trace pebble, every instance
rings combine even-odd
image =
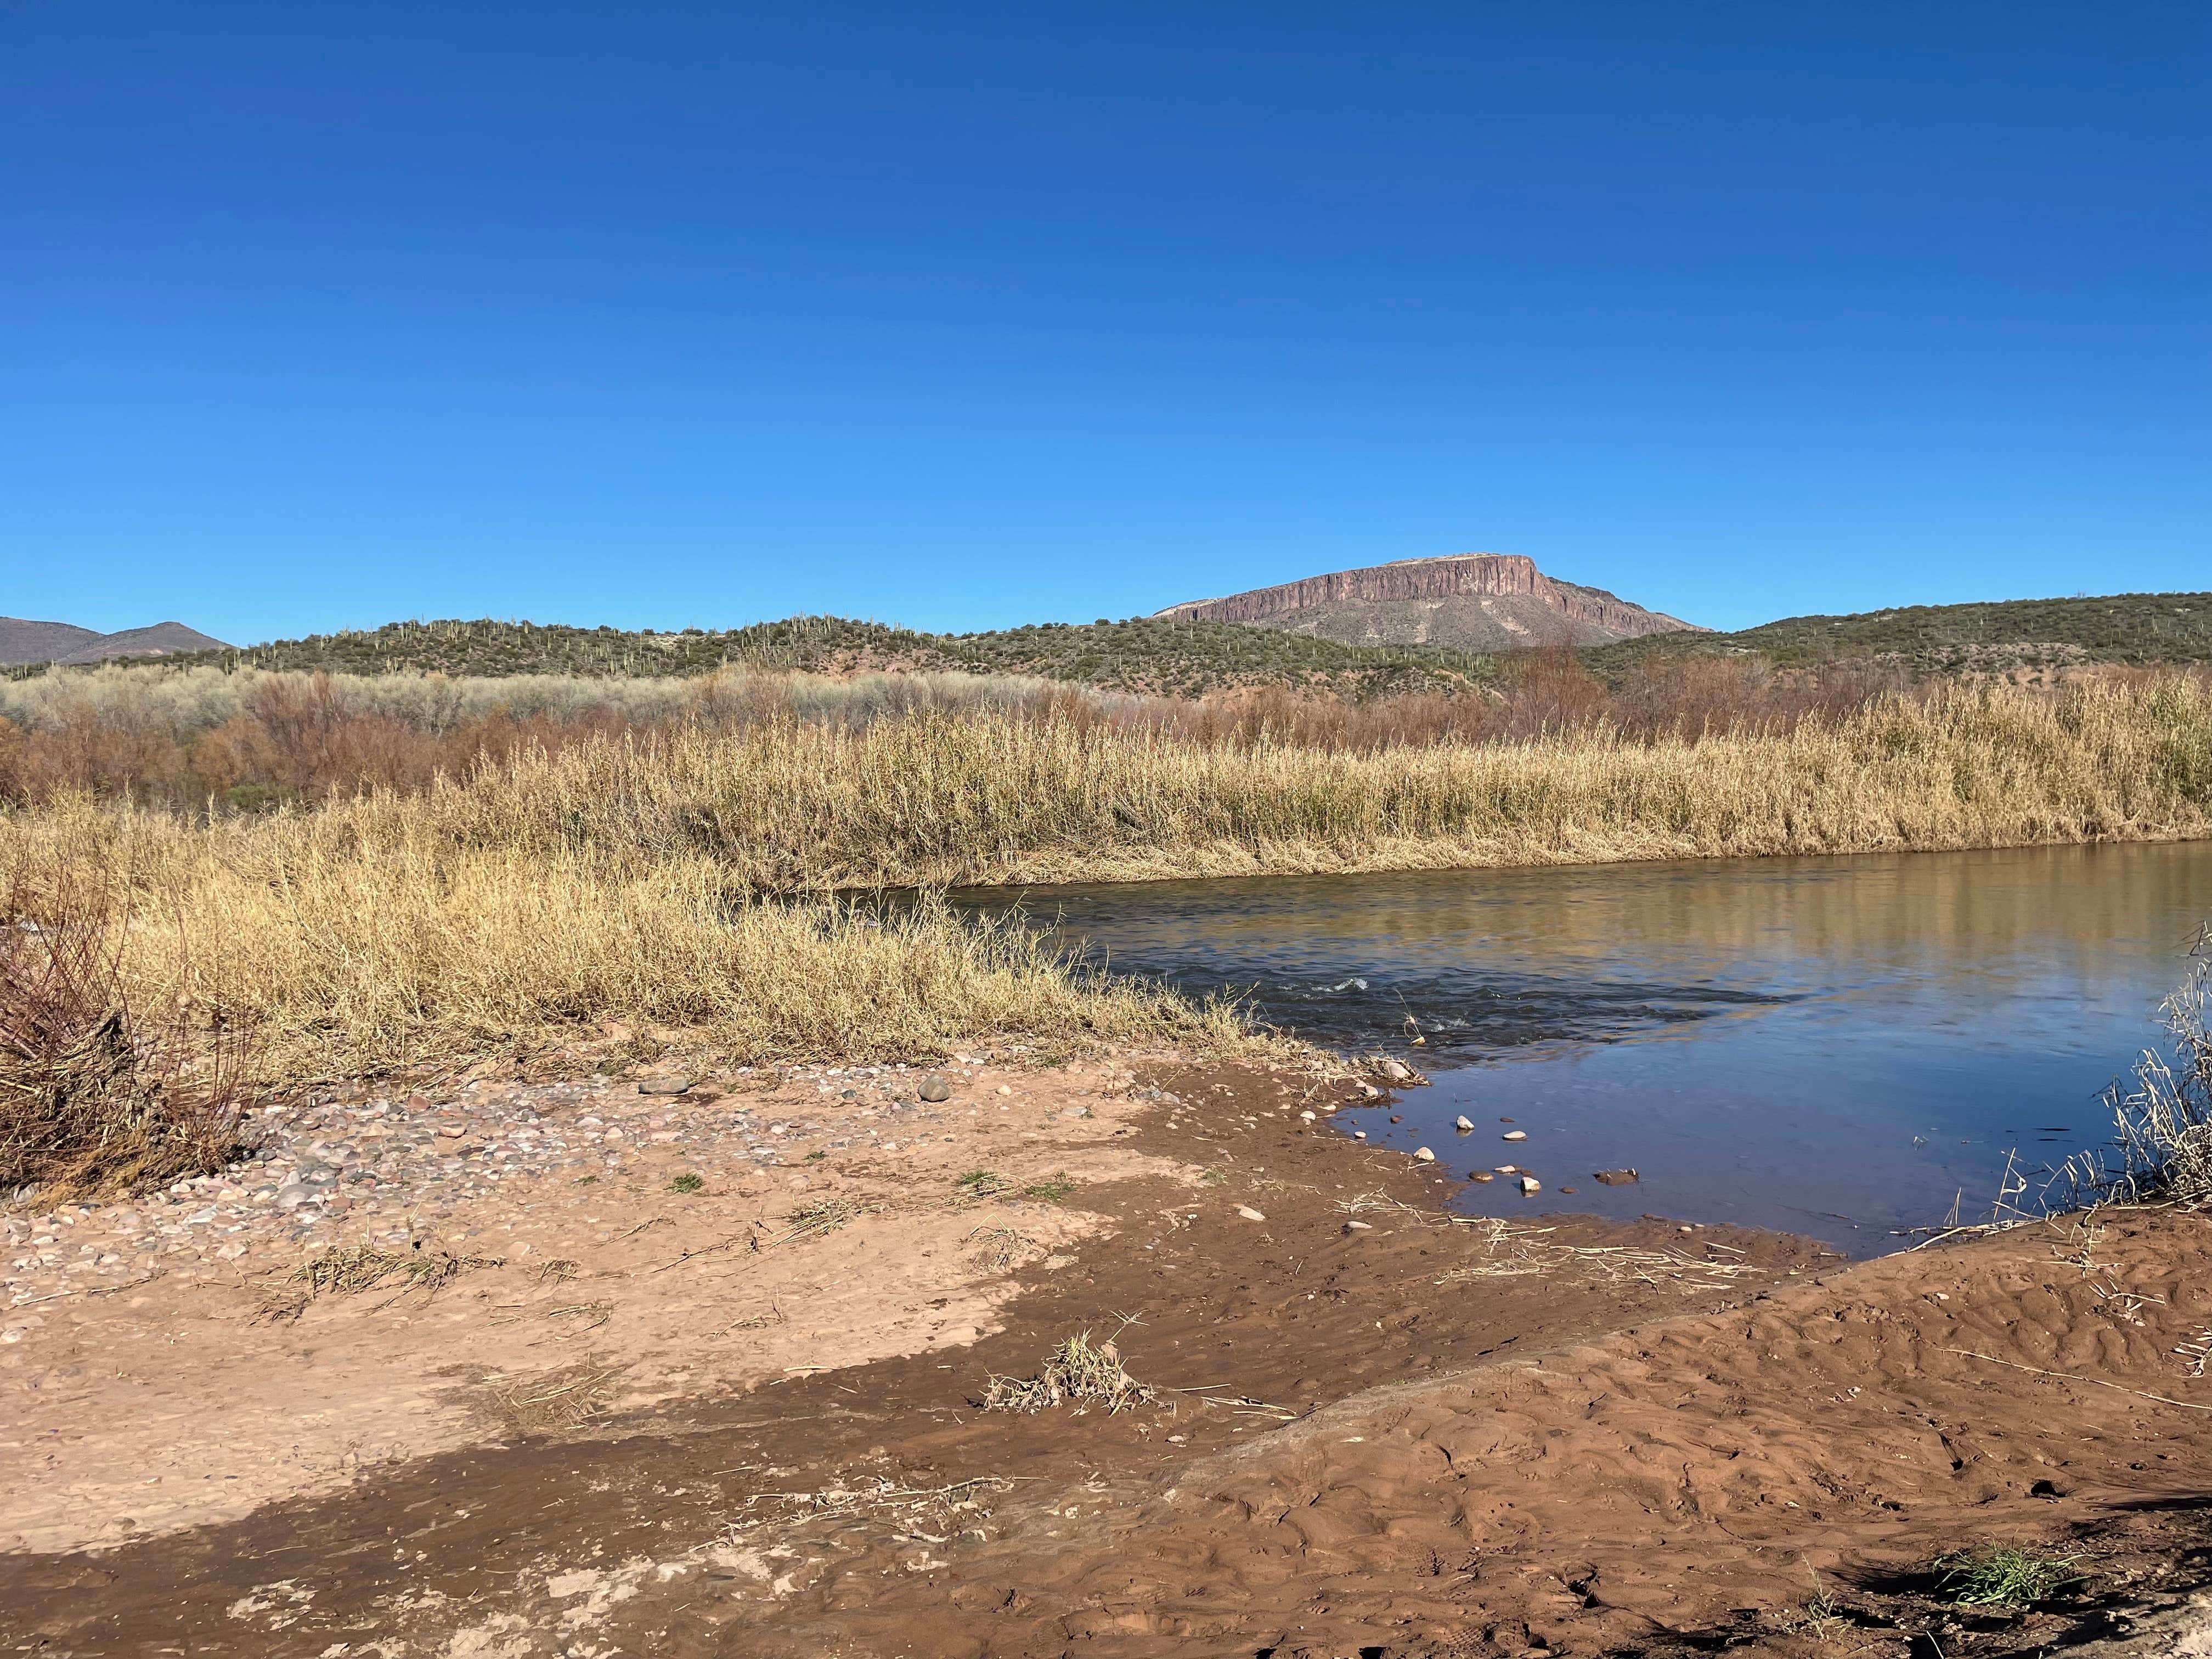
[[[1505,1132],[1500,1138],[1509,1142],[1524,1141],[1528,1137],[1525,1131],[1516,1129]]]
[[[1455,1129],[1462,1133],[1473,1132],[1476,1126],[1466,1116],[1462,1115],[1456,1117],[1455,1122]]]
[[[1541,1183],[1534,1176],[1523,1174],[1520,1178],[1519,1183],[1521,1190],[1524,1195],[1534,1194],[1540,1190]]]
[[[927,1103],[940,1103],[950,1099],[951,1085],[941,1077],[933,1075],[923,1079],[918,1087],[919,1098]]]
[[[644,1079],[636,1085],[639,1095],[673,1097],[687,1094],[696,1085],[696,1079],[679,1076]]]
[[[1382,1075],[1395,1081],[1402,1081],[1409,1079],[1413,1075],[1412,1068],[1395,1058],[1384,1058],[1377,1062],[1375,1069]]]
[[[1267,1218],[1261,1212],[1247,1206],[1238,1206],[1236,1212],[1238,1216],[1249,1221],[1257,1222],[1264,1222]]]
[[[1373,1231],[1372,1224],[1354,1219],[1348,1219],[1344,1223],[1343,1231],[1347,1234],[1358,1231]]]
[[[1495,1178],[1492,1173],[1487,1170],[1476,1170],[1470,1172],[1469,1178],[1476,1182],[1486,1183],[1492,1182]]]
[[[1636,1184],[1640,1182],[1639,1173],[1633,1168],[1620,1170],[1596,1171],[1594,1178],[1602,1184],[1612,1185]]]
[[[1418,1160],[1425,1163],[1433,1163],[1437,1156],[1430,1148],[1424,1146],[1416,1149],[1413,1156]]]

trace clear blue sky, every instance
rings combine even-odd
[[[112,629],[173,617],[239,641],[414,617],[485,615],[676,629],[823,610],[947,629],[1108,616],[1388,558],[1492,549],[1719,627],[1805,611],[2212,582],[2212,6],[2183,4],[1635,0],[1633,3],[940,5],[125,3],[0,0],[0,612]]]

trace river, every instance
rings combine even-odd
[[[1462,1209],[1521,1218],[1554,1211],[1745,1224],[1808,1234],[1858,1256],[1891,1249],[1950,1215],[1985,1219],[2014,1160],[2031,1204],[2066,1157],[2110,1140],[2097,1092],[2156,1038],[2156,1005],[2179,981],[2192,935],[2212,914],[2212,842],[1962,852],[967,890],[955,902],[995,914],[1015,905],[1066,944],[1083,944],[1118,972],[1163,978],[1191,993],[1238,992],[1269,1022],[1331,1047],[1403,1055],[1433,1078],[1382,1107],[1342,1111],[1334,1122],[1378,1146],[1431,1148],[1455,1176],[1510,1164],[1544,1183],[1528,1198],[1510,1176],[1468,1188]],[[1636,1170],[1634,1184],[1600,1185],[1595,1172]]]

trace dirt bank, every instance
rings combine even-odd
[[[7,1351],[11,1438],[36,1457],[33,1480],[9,1482],[0,1591],[17,1649],[49,1654],[537,1655],[1607,1652],[1743,1644],[1809,1653],[2028,1651],[2199,1571],[2212,1390],[2176,1352],[2212,1326],[2212,1221],[2148,1213],[2042,1227],[1848,1269],[1802,1242],[1672,1224],[1452,1224],[1442,1176],[1305,1121],[1352,1091],[1318,1073],[1194,1070],[1158,1062],[1043,1073],[977,1065],[941,1105],[871,1097],[881,1079],[807,1077],[705,1107],[645,1103],[670,1123],[783,1124],[775,1146],[649,1141],[582,1191],[568,1165],[520,1175],[439,1224],[465,1237],[424,1243],[489,1261],[493,1233],[531,1242],[429,1293],[316,1297],[295,1320],[263,1313],[291,1261],[174,1295],[149,1285],[39,1304],[46,1322]],[[1991,1540],[2082,1554],[2091,1579],[2051,1611],[1972,1620],[1936,1606],[1922,1571],[1936,1553]],[[1029,1376],[1055,1342],[1081,1329],[1109,1335],[1158,1401],[1119,1414],[979,1411],[992,1375]],[[287,1419],[327,1448],[353,1417],[382,1424],[381,1457],[303,1472],[267,1454]],[[155,1506],[145,1495],[192,1481],[239,1491]],[[604,1124],[625,1082],[574,1105]]]

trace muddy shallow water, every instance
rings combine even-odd
[[[1015,902],[1066,941],[1086,941],[1117,970],[1165,978],[1190,991],[1248,993],[1264,1018],[1327,1045],[1408,1054],[1432,1073],[1434,1086],[1336,1120],[1379,1146],[1430,1146],[1455,1175],[1509,1164],[1537,1175],[1544,1192],[1524,1199],[1510,1176],[1468,1189],[1464,1207],[1522,1217],[1553,1209],[1626,1218],[1645,1214],[1791,1230],[1864,1255],[1897,1247],[1901,1230],[1987,1215],[2014,1157],[2031,1203],[2064,1159],[2110,1137],[2097,1092],[2155,1036],[2155,1006],[2179,979],[2182,953],[2212,909],[2212,842],[1041,888],[956,894],[957,902],[995,913]],[[1637,1170],[1635,1184],[1600,1186],[1594,1171]]]

